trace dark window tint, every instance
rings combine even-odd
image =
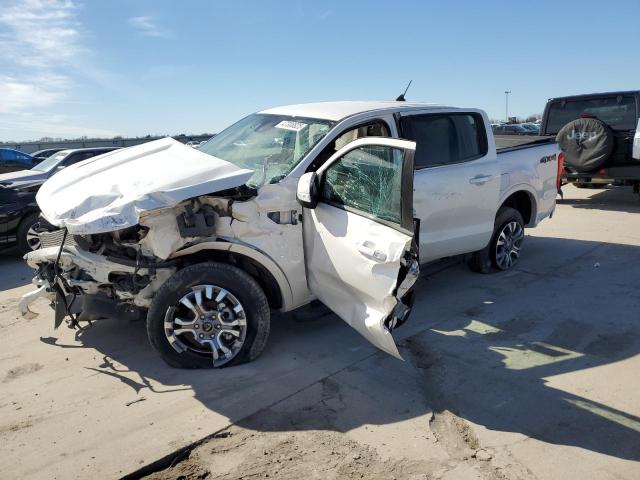
[[[473,114],[449,114],[445,115],[422,115],[403,117],[401,121],[401,128],[403,137],[416,142],[415,164],[416,168],[457,163],[470,160],[484,155],[487,151],[486,137],[481,117]]]
[[[614,130],[635,130],[637,120],[635,100],[634,96],[624,96],[620,95],[615,97],[592,98],[576,100],[559,100],[550,104],[547,122],[546,133],[555,135],[566,124],[583,116],[592,116],[602,121]]]
[[[456,127],[457,134],[459,160],[465,160],[478,157],[486,154],[486,149],[484,146],[486,142],[484,127],[480,117],[472,115],[453,115],[451,118]]]
[[[91,158],[97,154],[93,152],[80,152],[75,154],[74,154],[64,161],[63,164],[65,166],[69,166],[71,165],[87,159]]]

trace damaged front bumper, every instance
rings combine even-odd
[[[22,317],[29,319],[35,318],[38,314],[30,309],[29,306],[39,298],[47,298],[52,302],[54,299],[54,294],[50,284],[46,281],[41,280],[36,277],[33,282],[37,285],[36,289],[22,296],[22,297],[18,304],[18,309]]]
[[[149,307],[155,291],[177,270],[169,261],[150,265],[121,259],[111,258],[83,250],[76,246],[65,245],[62,250],[58,247],[44,248],[30,253],[25,256],[28,265],[37,270],[36,276],[33,281],[37,289],[24,295],[19,303],[20,313],[27,318],[38,315],[28,307],[39,298],[47,298],[56,312],[56,328],[65,316],[69,316],[73,323],[111,317],[133,319],[140,318],[145,310]]]

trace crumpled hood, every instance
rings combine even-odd
[[[186,199],[236,187],[246,183],[254,171],[240,168],[230,163],[199,151],[170,138],[165,138],[143,144],[107,153],[70,166],[53,176],[43,184],[36,197],[44,217],[55,226],[67,228],[71,234],[92,234],[118,230],[138,224],[140,215],[144,212],[173,206]]]

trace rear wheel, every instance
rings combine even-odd
[[[181,368],[219,368],[250,361],[258,357],[266,345],[270,324],[270,313],[266,297],[257,283],[250,275],[234,266],[220,263],[209,262],[189,266],[177,272],[158,290],[149,310],[147,318],[147,334],[152,345],[170,366]]]
[[[496,220],[494,233],[490,245],[490,251],[492,263],[495,268],[499,270],[509,270],[517,263],[519,259],[524,238],[524,222],[521,214],[515,209],[508,207],[502,207],[499,211]]]
[[[524,238],[524,221],[520,212],[513,208],[503,206],[498,211],[494,225],[494,231],[490,241],[486,248],[471,255],[468,261],[470,269],[479,273],[489,273],[493,270],[509,270],[518,262]]]

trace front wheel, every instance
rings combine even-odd
[[[188,266],[177,272],[165,282],[156,294],[147,316],[147,331],[150,342],[154,348],[169,365],[178,368],[216,368],[229,366],[253,360],[259,356],[266,344],[270,327],[270,312],[266,297],[257,282],[245,272],[231,265],[213,262],[208,262]]]

